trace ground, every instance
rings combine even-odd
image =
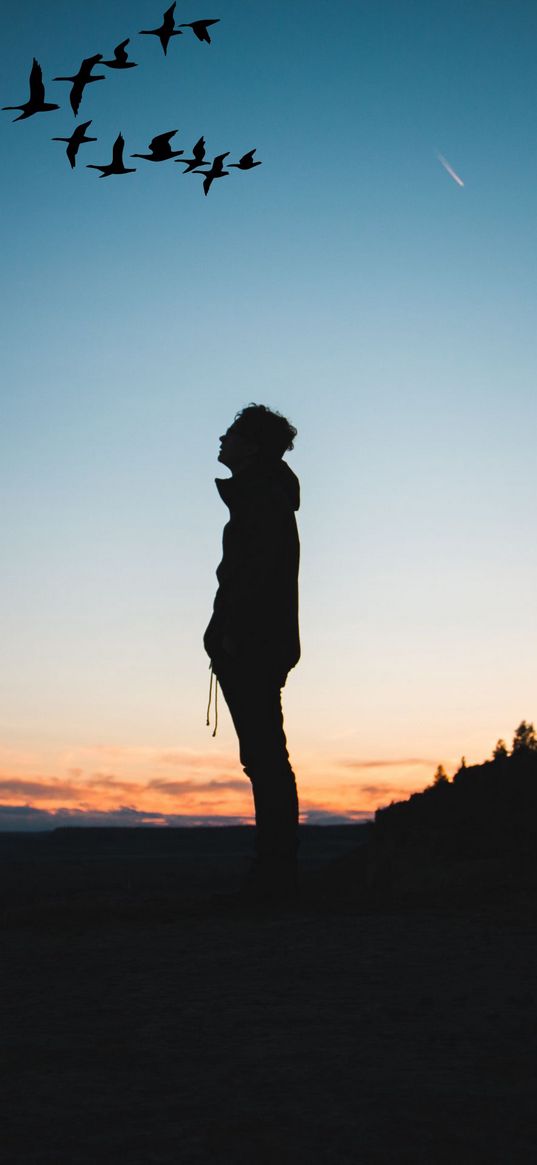
[[[534,1162],[536,929],[527,904],[405,909],[343,903],[320,892],[324,863],[362,840],[359,831],[326,828],[303,833],[304,900],[295,908],[233,913],[214,900],[213,890],[230,886],[242,868],[251,838],[247,830],[178,831],[164,841],[141,832],[57,836],[54,842],[0,838],[0,867],[4,892],[3,925],[2,1051],[8,1062],[3,1087],[2,1157],[5,1164],[57,1165],[205,1163],[244,1165],[391,1163],[395,1165],[508,1165]]]

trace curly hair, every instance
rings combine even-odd
[[[285,452],[293,449],[298,430],[289,421],[278,412],[270,409],[266,406],[252,402],[235,415],[234,424],[237,432],[244,438],[257,444],[261,454],[267,457],[281,459]]]

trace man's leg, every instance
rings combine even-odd
[[[295,778],[288,756],[281,704],[281,692],[278,684],[263,673],[247,671],[234,664],[219,668],[218,679],[232,717],[239,741],[241,763],[252,784],[256,819],[256,849],[258,874],[276,887],[281,883],[282,890],[296,882],[296,859],[298,844],[298,801]]]

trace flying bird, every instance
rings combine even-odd
[[[242,156],[238,163],[228,163],[229,167],[239,168],[242,170],[248,170],[262,164],[262,161],[253,161],[253,156],[256,151],[255,148]]]
[[[112,163],[103,166],[92,164],[87,164],[87,168],[94,168],[101,171],[101,178],[113,175],[120,175],[132,172],[135,172],[136,168],[125,168],[123,161],[124,138],[120,132],[114,144],[112,155]]]
[[[152,30],[140,30],[140,35],[155,35],[159,37],[165,55],[166,55],[169,42],[172,36],[183,35],[175,26],[174,12],[176,5],[176,0],[163,15],[163,23],[159,28]]]
[[[20,116],[12,120],[14,121],[23,120],[37,113],[60,109],[58,105],[45,102],[45,91],[42,76],[42,68],[34,57],[29,79],[30,94],[29,99],[26,103],[12,107],[1,107],[5,110],[22,110]]]
[[[223,169],[223,163],[225,158],[229,155],[229,151],[215,157],[209,171],[198,170],[197,173],[205,174],[203,185],[204,192],[206,196],[214,179],[221,178],[228,175],[230,172]]]
[[[196,20],[188,23],[182,23],[179,27],[190,27],[198,39],[202,42],[211,43],[211,39],[208,31],[208,27],[217,23],[220,22],[219,18],[217,19]]]
[[[162,162],[179,155],[184,154],[184,150],[172,150],[170,143],[171,138],[179,131],[174,130],[155,136],[148,146],[150,153],[144,155],[136,153],[130,156],[154,162]]]
[[[454,170],[449,163],[441,153],[437,153],[437,157],[441,164],[447,172],[460,187],[464,187],[464,181],[460,177]]]
[[[97,141],[98,139],[93,137],[85,136],[85,132],[92,122],[90,120],[77,126],[70,138],[56,137],[50,140],[57,141],[68,142],[66,154],[72,168],[75,168],[76,162],[76,157],[80,146],[84,143]]]
[[[126,52],[125,47],[129,42],[131,38],[127,38],[114,48],[114,60],[103,60],[102,65],[112,69],[119,69],[117,70],[129,69],[133,67],[137,67],[137,63],[130,61]]]
[[[68,81],[72,82],[72,86],[70,94],[70,103],[76,117],[77,116],[85,86],[91,83],[105,79],[104,75],[92,76],[91,71],[96,64],[102,60],[102,54],[96,54],[91,57],[83,59],[78,72],[75,76],[64,76],[54,78],[55,81]]]
[[[198,167],[203,164],[205,157],[205,140],[203,135],[194,146],[192,152],[194,157],[190,158],[184,158],[179,159],[180,163],[185,164],[186,162],[186,168],[182,173],[195,172]]]

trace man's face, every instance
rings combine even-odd
[[[234,424],[233,424],[220,438],[221,445],[218,460],[231,469],[236,468],[257,452],[257,446],[241,436]]]

